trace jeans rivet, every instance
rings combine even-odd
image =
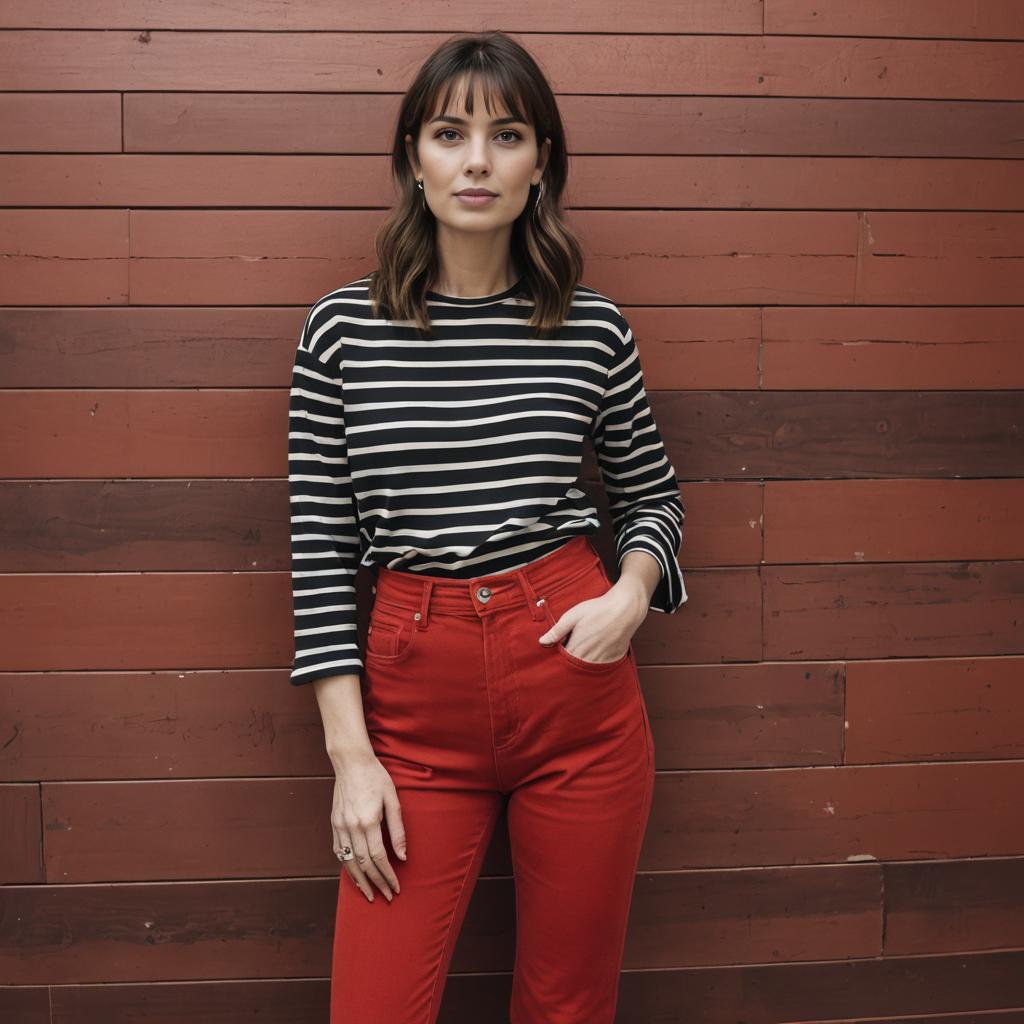
[[[421,613],[417,611],[414,615],[414,619],[416,620],[420,620],[421,618]]]
[[[536,603],[538,606],[543,604],[545,603],[545,599],[543,598],[539,598]]]

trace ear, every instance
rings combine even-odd
[[[551,147],[551,141],[549,137],[545,138],[539,149],[537,168],[542,172],[541,176],[543,177],[543,172],[546,168],[547,163],[550,157]]]
[[[410,165],[413,169],[415,175],[418,176],[420,172],[417,159],[416,148],[416,143],[408,132],[405,136],[405,144],[407,156]]]

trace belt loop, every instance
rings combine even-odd
[[[531,616],[535,620],[539,620],[545,617],[543,612],[540,607],[536,594],[530,581],[525,567],[514,571],[526,596],[528,606]]]
[[[420,629],[427,629],[430,599],[432,592],[434,581],[426,578],[423,582],[423,588],[421,594],[421,599],[420,612],[416,613],[416,617]]]

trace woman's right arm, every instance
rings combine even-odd
[[[330,301],[320,300],[309,309],[295,355],[289,402],[288,456],[295,653],[291,685],[313,684],[324,727],[325,744],[335,770],[336,780],[331,818],[336,855],[344,844],[353,847],[356,857],[342,862],[369,901],[373,899],[368,879],[378,886],[389,900],[398,883],[385,851],[380,824],[385,817],[396,853],[405,859],[405,837],[396,789],[388,772],[373,753],[365,723],[360,686],[363,663],[359,650],[355,579],[361,555],[357,513],[348,461],[341,373],[340,341],[332,327]]]
[[[388,859],[380,825],[382,819],[386,819],[393,846],[401,859],[406,860],[406,840],[397,790],[389,774],[373,752],[365,726],[359,676],[348,674],[318,678],[313,684],[323,723],[327,750],[335,771],[334,797],[331,817],[335,855],[340,854],[343,845],[350,845],[357,856],[343,863],[358,887],[372,903],[371,881],[390,901],[399,889],[397,877]]]

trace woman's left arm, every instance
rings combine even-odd
[[[682,541],[685,512],[677,478],[649,404],[639,354],[630,326],[620,311],[613,319],[621,336],[591,432],[595,452],[610,506],[620,581],[626,580],[624,589],[634,592],[653,578],[655,584],[647,595],[646,608],[670,614],[688,599],[678,558]],[[653,561],[657,576],[652,577],[647,561]],[[641,551],[648,559],[631,555]]]
[[[602,597],[582,602],[570,609],[541,638],[541,643],[559,642],[571,632],[567,649],[586,660],[613,660],[621,655],[651,609],[670,614],[688,599],[678,558],[686,509],[680,497],[678,481],[649,406],[638,352],[628,321],[618,312],[613,320],[618,331],[615,355],[590,433],[609,501],[619,570],[619,578]]]

